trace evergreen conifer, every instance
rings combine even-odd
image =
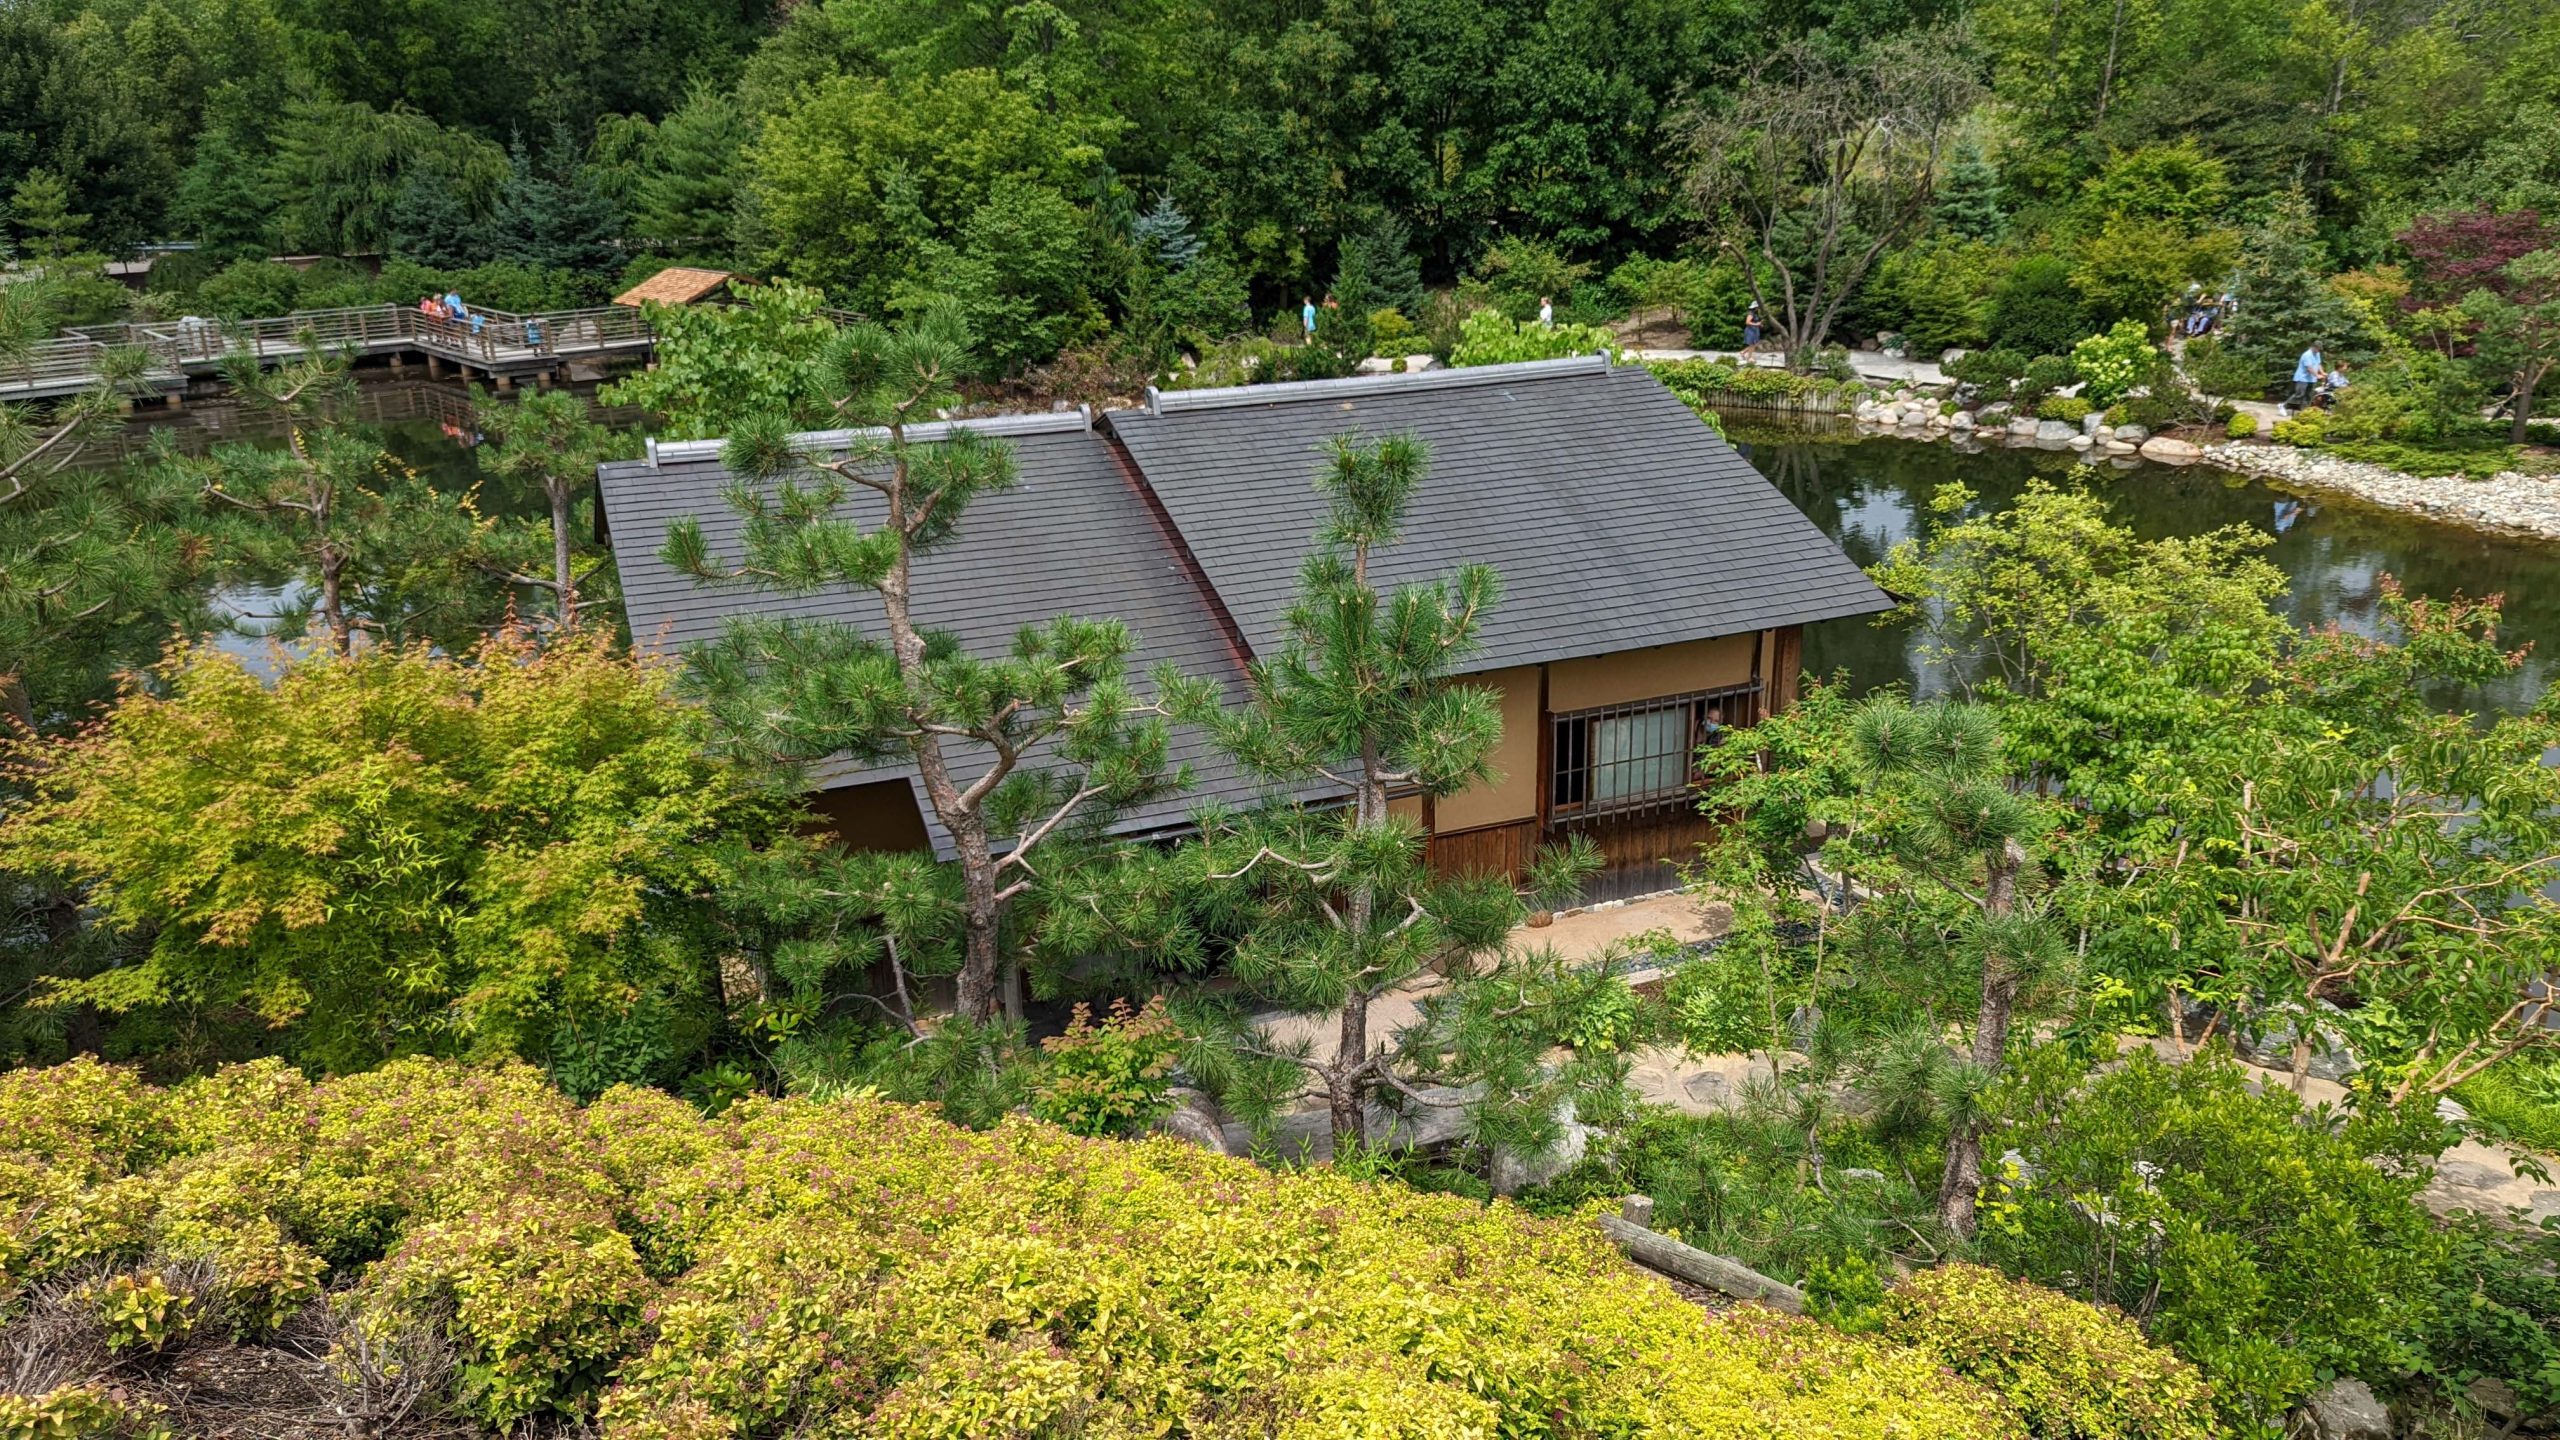
[[[511,148],[509,174],[499,193],[490,224],[492,259],[533,268],[592,273],[613,269],[619,260],[619,221],[611,202],[585,170],[563,128],[556,127],[538,159],[527,154],[520,137]]]
[[[2007,219],[2003,189],[1996,169],[1985,159],[1978,146],[1968,142],[1959,147],[1938,187],[1933,217],[1938,230],[1968,239],[1997,240],[2006,231]]]
[[[2301,351],[2316,344],[2332,362],[2345,357],[2361,330],[2351,309],[2326,281],[2331,268],[2327,251],[2317,235],[2312,205],[2300,190],[2281,196],[2265,221],[2251,232],[2243,249],[2237,292],[2239,307],[2228,330],[2227,353],[2237,361],[2253,366],[2269,390],[2289,381]]]

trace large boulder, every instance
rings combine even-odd
[[[1170,1094],[1176,1103],[1173,1109],[1152,1122],[1150,1129],[1156,1133],[1168,1134],[1201,1148],[1223,1155],[1231,1152],[1214,1106],[1204,1093],[1178,1086]]]
[[[1548,1183],[1584,1158],[1591,1139],[1598,1132],[1577,1120],[1570,1100],[1560,1106],[1556,1116],[1561,1127],[1557,1144],[1544,1154],[1523,1154],[1506,1147],[1495,1147],[1491,1158],[1490,1183],[1496,1195],[1514,1195],[1520,1190]]]
[[[2142,425],[2126,425],[2117,428],[2114,433],[2114,438],[2137,445],[2150,437],[2150,432]]]
[[[1970,413],[1959,411],[1948,417],[1947,424],[1950,429],[1961,432],[1971,432],[1975,427],[1975,419]]]
[[[2041,422],[2030,416],[2019,416],[2008,423],[2007,429],[2010,434],[2025,437],[2032,437],[2036,435]]]
[[[2038,423],[2034,433],[2035,437],[2040,444],[2053,445],[2065,445],[2075,439],[2084,438],[2078,430],[2068,423],[2056,420],[2045,420]]]
[[[2188,464],[2202,459],[2202,449],[2197,445],[2186,441],[2156,436],[2143,441],[2139,447],[2139,453],[2145,458],[2168,464]]]
[[[2389,1411],[2363,1381],[2343,1377],[2330,1383],[2307,1398],[2297,1415],[2302,1423],[2295,1433],[2306,1433],[2314,1440],[2392,1440],[2393,1432]]]
[[[2105,428],[2104,411],[2091,411],[2082,417],[2082,432],[2094,439]]]

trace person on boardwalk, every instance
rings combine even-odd
[[[1764,328],[1760,304],[1755,300],[1749,305],[1743,325],[1743,353],[1747,355],[1755,353],[1760,343]]]
[[[2319,344],[2316,340],[2304,350],[2298,358],[2292,378],[2292,387],[2288,400],[2279,408],[2289,416],[2293,408],[2307,404],[2311,401],[2316,386],[2325,379],[2328,373]]]
[[[1304,343],[1312,344],[1315,336],[1317,320],[1317,309],[1311,296],[1302,296],[1301,319]]]
[[[1543,328],[1553,328],[1554,320],[1554,312],[1551,297],[1542,295],[1540,299],[1538,313],[1538,323]]]

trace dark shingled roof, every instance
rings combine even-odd
[[[1147,409],[1106,413],[1098,430],[1082,411],[966,421],[1013,444],[1020,477],[1013,491],[974,503],[953,546],[917,562],[918,617],[979,654],[1002,654],[1020,626],[1061,614],[1123,619],[1138,635],[1133,675],[1167,662],[1232,685],[1241,678],[1229,620],[1254,654],[1276,652],[1297,572],[1325,509],[1315,483],[1330,436],[1414,433],[1430,446],[1430,464],[1400,544],[1372,559],[1385,582],[1434,579],[1462,561],[1493,565],[1504,586],[1474,671],[1597,655],[1879,611],[1891,603],[1852,562],[1647,371],[1590,359],[1154,395]],[[697,516],[715,553],[734,553],[738,525],[723,499],[719,441],[652,444],[649,459],[601,466],[600,486],[634,639],[671,650],[718,635],[722,617],[748,607],[774,615],[834,619],[880,634],[876,595],[851,589],[798,597],[701,587],[657,558],[671,519]],[[1183,729],[1174,750],[1196,773],[1191,792],[1120,817],[1122,834],[1168,829],[1202,801],[1247,802],[1258,790]],[[835,763],[817,769],[828,786],[910,775],[909,766]],[[801,437],[810,450],[842,449],[846,433]],[[917,796],[938,848],[948,841]]]
[[[954,634],[973,654],[1001,655],[1022,626],[1062,614],[1121,619],[1138,638],[1129,669],[1143,694],[1146,674],[1163,662],[1233,683],[1241,679],[1236,657],[1197,586],[1182,572],[1149,507],[1083,413],[1074,412],[970,422],[977,433],[1004,436],[1014,448],[1019,478],[1010,493],[980,498],[967,513],[959,544],[918,558],[914,572],[919,622]],[[750,607],[765,614],[841,621],[872,635],[886,635],[875,591],[845,588],[803,596],[702,586],[658,558],[671,520],[697,516],[715,556],[735,557],[740,524],[720,493],[729,478],[713,441],[652,445],[651,459],[600,466],[599,483],[636,643],[672,652],[719,635],[722,618]],[[1209,752],[1206,736],[1185,726],[1174,733],[1174,758],[1194,764],[1196,784],[1185,794],[1121,817],[1117,829],[1134,834],[1176,825],[1203,799],[1250,800],[1256,788]],[[913,775],[908,764],[861,766],[842,760],[817,767],[815,774],[827,787]],[[876,522],[879,497],[858,489],[848,502],[848,512]],[[938,849],[948,844],[920,790],[917,799]],[[844,435],[806,437],[812,450],[842,447]],[[937,427],[910,427],[913,438],[931,439]]]
[[[1647,371],[1594,358],[1343,381],[1158,394],[1149,410],[1109,412],[1103,420],[1127,446],[1257,655],[1277,646],[1303,549],[1327,508],[1314,483],[1331,436],[1411,434],[1428,443],[1430,460],[1399,545],[1372,557],[1372,573],[1388,583],[1434,579],[1460,560],[1490,564],[1504,585],[1471,668],[1490,669],[1602,654],[1880,611],[1891,603],[1850,559]]]

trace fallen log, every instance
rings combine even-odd
[[[1733,1259],[1700,1250],[1623,1217],[1604,1215],[1598,1219],[1599,1228],[1637,1264],[1680,1280],[1738,1298],[1757,1301],[1789,1314],[1803,1314],[1806,1300],[1801,1290],[1765,1275]],[[1650,1200],[1641,1209],[1650,1218]]]

